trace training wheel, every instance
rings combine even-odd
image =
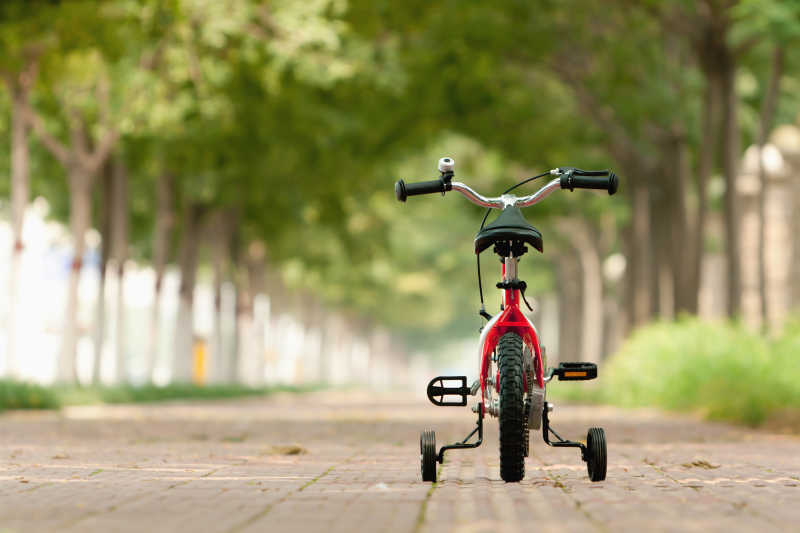
[[[425,481],[436,482],[436,478],[437,454],[436,449],[435,434],[433,430],[428,429],[421,432],[420,437],[420,456],[422,480]]]
[[[590,480],[594,482],[602,481],[606,479],[607,465],[607,450],[605,434],[602,428],[593,427],[589,429],[586,442],[587,452],[587,467]]]

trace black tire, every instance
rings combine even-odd
[[[420,456],[422,480],[426,482],[436,482],[437,478],[437,457],[435,435],[434,430],[423,430],[420,435]]]
[[[497,348],[500,379],[499,410],[500,474],[503,480],[509,482],[518,482],[524,478],[525,470],[525,442],[527,435],[525,424],[524,385],[524,374],[522,352],[522,339],[516,333],[506,333],[499,341]]]
[[[590,480],[594,482],[602,481],[606,479],[607,467],[607,450],[605,434],[602,428],[593,427],[589,429],[587,436],[587,467]]]

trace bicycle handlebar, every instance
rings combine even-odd
[[[505,194],[497,198],[484,197],[463,183],[451,181],[453,174],[452,165],[447,171],[443,171],[439,179],[413,183],[405,183],[402,179],[395,182],[395,194],[398,201],[405,202],[409,196],[437,193],[443,194],[448,191],[455,190],[459,192],[473,203],[485,207],[502,209],[508,206],[526,207],[542,200],[557,188],[566,189],[572,191],[576,188],[607,190],[610,196],[617,192],[620,180],[616,174],[607,170],[595,171],[588,171],[570,167],[562,167],[551,170],[550,174],[559,177],[551,181],[534,194],[522,197]],[[453,159],[447,159],[451,164]]]

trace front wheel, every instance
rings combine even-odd
[[[500,386],[499,397],[499,431],[500,453],[500,475],[503,480],[509,482],[518,482],[524,478],[525,470],[524,460],[526,453],[525,447],[527,434],[524,398],[524,383],[525,375],[523,365],[523,345],[521,337],[515,333],[506,333],[499,341],[497,347]]]

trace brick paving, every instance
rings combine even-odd
[[[0,416],[0,532],[75,531],[332,532],[379,531],[417,532],[604,531],[796,531],[800,526],[800,437],[763,433],[646,410],[626,411],[608,408],[556,407],[552,423],[565,437],[582,438],[589,425],[605,426],[609,442],[608,481],[591,484],[577,450],[547,448],[535,433],[524,482],[510,485],[499,480],[495,419],[487,419],[485,446],[476,450],[450,452],[435,486],[420,482],[417,433],[426,425],[437,429],[437,445],[463,437],[471,428],[474,416],[464,408],[436,408],[409,394],[370,396],[362,392],[330,392],[210,403],[186,403],[151,406],[72,407],[60,413],[10,413]]]

